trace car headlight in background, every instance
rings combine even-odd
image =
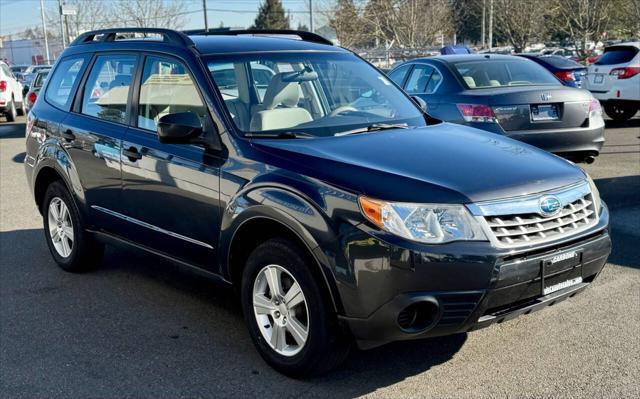
[[[587,176],[589,184],[591,190],[592,198],[594,202],[594,207],[596,211],[597,214],[599,215],[601,207],[601,201],[599,192],[592,178],[587,174]]]
[[[479,225],[463,205],[401,203],[376,200],[361,196],[359,200],[361,210],[364,216],[378,227],[388,232],[407,239],[424,243],[435,244],[461,240],[487,240],[486,236]]]

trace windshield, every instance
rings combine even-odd
[[[42,87],[43,84],[47,76],[48,76],[49,70],[44,70],[46,71],[40,71],[36,76],[32,85],[34,87]]]
[[[309,53],[285,53],[239,54],[207,58],[207,65],[234,123],[239,130],[250,136],[272,136],[285,132],[307,137],[319,137],[339,135],[346,132],[382,124],[402,124],[408,126],[425,126],[425,119],[417,106],[381,73],[352,54],[321,52]]]
[[[560,86],[561,84],[554,76],[543,67],[529,60],[509,60],[501,59],[499,60],[489,60],[467,61],[458,62],[454,63],[456,70],[464,82],[468,89],[476,89],[519,86],[549,85]]]

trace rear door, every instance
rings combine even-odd
[[[193,112],[201,119],[206,134],[216,134],[211,128],[212,122],[193,77],[182,61],[166,56],[148,55],[145,59],[133,101],[136,109],[131,128],[128,132],[122,146],[123,198],[130,224],[127,234],[130,239],[154,250],[212,270],[216,264],[216,248],[220,226],[219,183],[219,167],[224,160],[218,154],[211,153],[205,146],[184,144],[162,144],[157,138],[156,127],[159,119],[164,115],[181,112]]]
[[[129,101],[132,78],[138,63],[138,56],[134,54],[120,53],[104,53],[94,56],[90,69],[81,83],[72,110],[62,122],[60,128],[60,133],[68,148],[68,152],[74,163],[85,195],[84,200],[98,228],[122,236],[127,227],[127,223],[123,217],[124,211],[121,189],[121,170],[120,157],[122,140],[128,128]]]
[[[618,77],[610,74],[612,69],[627,66],[630,62],[634,60],[640,51],[636,46],[615,46],[607,47],[601,57],[592,65],[588,67],[588,75],[584,86],[591,91],[596,92],[608,92],[617,80]]]

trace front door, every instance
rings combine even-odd
[[[180,61],[168,57],[146,56],[140,82],[135,126],[129,129],[123,142],[122,170],[123,174],[123,196],[131,226],[129,232],[131,239],[146,247],[202,267],[215,270],[216,262],[215,250],[218,240],[220,217],[219,194],[219,167],[222,160],[202,146],[185,144],[161,144],[157,138],[156,127],[159,118],[168,114],[180,112],[192,112],[198,115],[205,125],[205,134],[216,134],[206,131],[206,126],[210,126],[210,117],[199,92],[190,73]]]

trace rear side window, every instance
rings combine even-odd
[[[405,91],[410,94],[424,93],[428,82],[434,69],[430,66],[424,65],[416,65],[412,71],[406,84]]]
[[[640,50],[632,46],[614,46],[606,49],[602,56],[594,63],[597,65],[612,65],[626,63],[631,61],[636,55]]]
[[[83,95],[82,110],[83,114],[118,123],[126,123],[126,115],[129,92],[135,68],[137,57],[130,55],[106,55],[97,57],[96,61],[86,82]]]
[[[389,74],[389,78],[397,84],[397,85],[402,86],[404,80],[408,72],[411,67],[411,65],[406,65],[398,68],[394,70]]]
[[[158,121],[162,116],[175,113],[188,112],[195,113],[204,124],[206,109],[191,77],[184,66],[180,63],[169,59],[154,57],[148,57],[145,62],[140,93],[138,112],[138,127],[155,131]]]
[[[74,84],[78,78],[85,62],[85,57],[78,57],[76,58],[69,58],[61,61],[53,74],[49,80],[45,95],[45,99],[52,104],[62,108],[68,108],[71,101]]]

